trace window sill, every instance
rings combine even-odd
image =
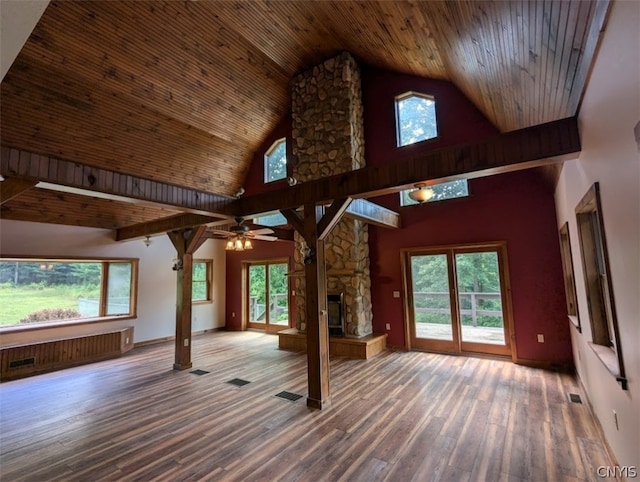
[[[582,332],[579,319],[577,316],[572,315],[568,315],[569,320],[572,325],[576,328],[579,333],[581,333]]]
[[[112,316],[87,319],[87,318],[76,321],[56,322],[27,325],[18,325],[0,328],[0,334],[20,333],[21,332],[34,331],[46,329],[59,328],[70,326],[74,326],[98,323],[114,321],[120,321],[134,319],[138,317],[135,315],[122,315],[120,316]]]
[[[213,300],[195,300],[197,301],[192,301],[192,305],[199,305],[212,304],[213,302]]]
[[[589,345],[596,355],[608,370],[616,379],[620,383],[623,390],[627,390],[627,379],[621,376],[617,356],[612,348],[589,342]]]

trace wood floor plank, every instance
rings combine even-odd
[[[509,361],[411,352],[388,351],[370,360],[331,359],[332,405],[321,411],[306,408],[306,355],[277,350],[277,337],[253,332],[219,332],[193,337],[193,366],[210,372],[202,376],[171,370],[174,354],[173,342],[136,348],[121,358],[0,384],[0,480],[29,482],[106,480],[129,481],[275,480],[282,481],[394,481],[498,480],[508,482],[544,480],[595,481],[597,465],[610,465],[596,425],[587,406],[568,402],[567,392],[584,395],[573,376],[515,365]],[[274,396],[284,390],[304,395],[295,403]],[[239,388],[226,382],[234,378],[249,380],[249,384]]]

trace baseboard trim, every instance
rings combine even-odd
[[[134,343],[134,348],[142,347],[144,346],[153,345],[175,340],[175,336],[168,336],[170,337],[165,337],[138,342]],[[202,335],[208,333],[220,331],[224,331],[226,327],[219,327],[215,328],[197,331],[192,333],[192,337]]]
[[[562,362],[562,363],[547,361],[534,360],[518,358],[513,362],[520,365],[526,366],[564,373],[575,374],[576,372],[573,362]]]

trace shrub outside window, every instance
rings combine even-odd
[[[436,112],[435,101],[433,97],[426,95],[412,92],[408,92],[397,97],[395,102],[396,112],[397,143],[398,147],[402,147],[426,140],[436,138],[438,134],[436,118]]]
[[[264,156],[264,182],[267,183],[287,178],[286,138],[282,138],[274,142]]]
[[[212,260],[193,260],[192,289],[192,302],[207,302],[212,300],[211,292],[212,292],[211,286],[212,274],[212,267],[213,263]]]
[[[0,259],[0,328],[13,327],[27,327],[50,323],[67,323],[94,321],[115,317],[136,317],[137,260],[52,260],[30,259]]]
[[[434,196],[426,202],[433,202],[469,196],[468,185],[468,181],[465,179],[452,181],[437,184],[427,187],[434,192]],[[400,191],[400,202],[401,206],[420,204],[409,197],[410,190]]]

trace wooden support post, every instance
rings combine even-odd
[[[203,225],[193,229],[184,229],[167,233],[177,251],[177,261],[173,268],[177,274],[176,321],[175,350],[175,361],[173,366],[174,370],[185,370],[192,367],[191,356],[191,333],[192,297],[192,282],[193,254],[203,242],[203,235],[207,227]]]
[[[308,366],[308,391],[307,406],[322,409],[331,403],[329,376],[329,339],[327,293],[327,282],[324,240],[331,230],[338,222],[347,209],[352,200],[348,197],[334,200],[325,212],[323,208],[312,203],[304,204],[304,218],[298,212],[292,209],[286,209],[281,211],[288,221],[304,239],[310,251],[304,262],[305,282],[307,354]]]
[[[309,407],[321,409],[330,404],[329,363],[329,339],[328,326],[326,268],[324,246],[324,241],[318,238],[318,225],[322,211],[312,203],[304,206],[304,238],[311,251],[305,260],[305,281],[307,352],[308,376],[308,393],[307,403]]]

